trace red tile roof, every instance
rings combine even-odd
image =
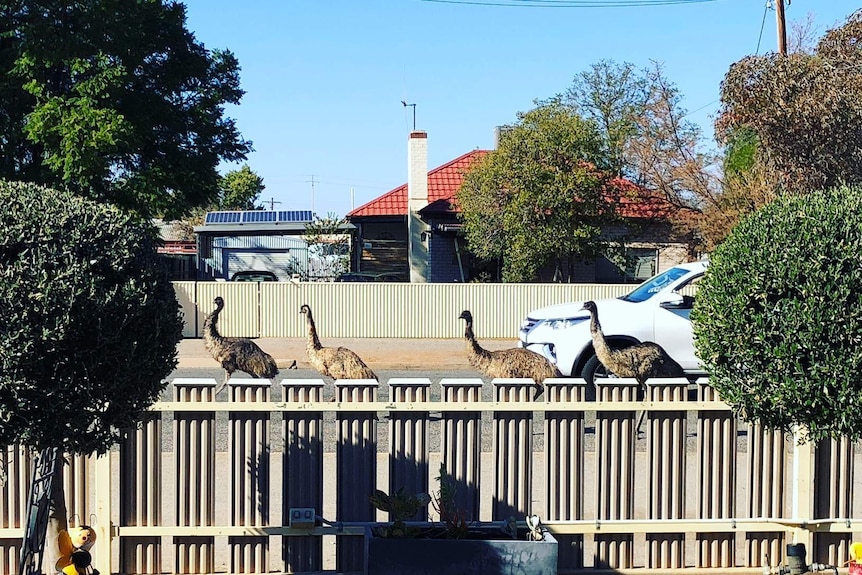
[[[460,212],[454,199],[463,179],[463,174],[474,162],[486,154],[487,150],[474,150],[428,172],[428,205],[421,211],[426,212]],[[610,182],[613,193],[618,204],[618,214],[626,218],[651,218],[666,219],[679,209],[665,199],[623,178],[613,178]],[[348,213],[346,217],[403,216],[407,214],[408,185],[406,183]]]
[[[486,154],[486,150],[474,150],[428,172],[428,204],[439,202],[448,204],[454,197],[462,182],[464,173],[472,163]],[[389,216],[404,216],[408,213],[407,203],[408,195],[406,183],[359,207],[348,213],[346,217]]]

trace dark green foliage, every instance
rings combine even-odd
[[[135,426],[164,388],[163,380],[176,365],[176,346],[182,335],[182,322],[172,285],[162,278],[156,253],[157,233],[151,224],[114,208],[40,186],[0,181],[0,352],[0,446],[19,442],[38,448],[55,445],[70,453],[104,452],[121,437],[122,431]]]
[[[406,521],[414,518],[421,509],[426,507],[431,500],[429,495],[425,493],[415,494],[408,494],[403,486],[390,495],[380,490],[376,490],[368,499],[376,509],[389,513],[391,523],[375,529],[375,533],[378,537],[391,538],[402,538],[415,537],[421,531],[417,528],[408,526]]]
[[[224,115],[225,105],[238,104],[243,94],[239,84],[239,63],[231,51],[206,49],[186,27],[184,4],[169,0],[89,0],[85,2],[67,2],[56,0],[13,0],[0,5],[0,178],[33,182],[70,189],[79,195],[170,219],[216,200],[221,161],[241,161],[252,148],[241,138],[234,121]]]
[[[696,350],[710,375],[710,382],[724,399],[747,420],[790,432],[798,424],[812,441],[843,434],[854,440],[862,438],[862,267],[859,259],[862,252],[862,188],[843,187],[827,192],[813,192],[804,197],[783,197],[744,219],[711,257],[711,264],[700,285],[693,315]]]

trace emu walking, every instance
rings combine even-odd
[[[307,335],[306,351],[311,365],[319,372],[334,379],[378,379],[375,374],[362,360],[356,353],[346,347],[324,347],[320,342],[311,310],[308,304],[303,304],[299,312],[306,315]]]
[[[470,311],[464,310],[458,318],[466,321],[464,336],[467,344],[468,360],[473,368],[492,378],[531,378],[535,382],[536,390],[533,399],[538,398],[544,390],[543,383],[546,378],[563,377],[558,369],[544,356],[524,348],[514,348],[491,351],[482,348],[476,340],[473,329],[473,318]]]
[[[591,317],[590,330],[594,349],[599,360],[606,369],[620,377],[630,377],[636,379],[643,393],[646,394],[646,381],[653,377],[684,377],[684,372],[681,366],[667,354],[661,346],[653,342],[643,342],[621,349],[614,349],[607,343],[600,324],[596,305],[594,301],[586,301],[582,309],[590,313]],[[639,431],[644,415],[642,412],[637,425]]]
[[[256,378],[262,378],[273,379],[279,372],[275,360],[252,341],[246,338],[224,337],[219,334],[217,327],[218,317],[224,306],[224,299],[219,296],[214,299],[215,310],[206,317],[203,328],[205,344],[205,348],[221,366],[225,371],[224,381],[216,388],[216,394],[223,388],[234,371],[242,371]],[[291,368],[295,366],[294,362]]]

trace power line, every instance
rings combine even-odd
[[[630,7],[694,4],[717,1],[714,0],[593,0],[421,0],[426,2],[451,4],[502,7],[547,8],[597,8]]]
[[[767,13],[770,6],[771,0],[767,0],[764,5],[764,10],[760,32],[758,39],[755,55],[759,54],[759,51],[761,43],[764,27]]]

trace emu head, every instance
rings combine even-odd
[[[311,313],[310,307],[306,304],[303,304],[300,309],[300,313],[302,314],[306,314],[307,315]]]
[[[215,305],[217,310],[221,310],[222,309],[224,305],[224,301],[222,297],[218,296],[214,299],[214,303]]]
[[[463,310],[459,316],[459,319],[463,319],[467,321],[468,323],[472,323],[473,322],[473,318],[471,312],[467,310]]]
[[[593,301],[586,301],[581,309],[584,310],[588,311],[592,314],[596,314],[597,312],[597,307],[595,302]]]

